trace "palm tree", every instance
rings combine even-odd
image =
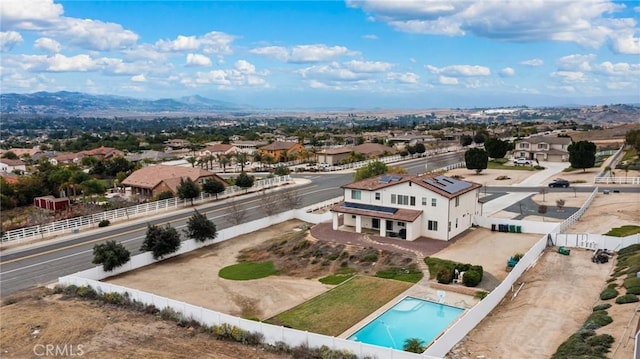
[[[246,163],[248,159],[248,155],[246,153],[242,152],[237,152],[235,155],[237,163],[240,164],[241,168],[241,172],[244,172],[245,163]]]
[[[424,345],[424,341],[418,338],[407,338],[403,346],[403,350],[408,352],[417,353],[423,353],[425,349]]]
[[[196,157],[191,156],[186,158],[186,161],[192,165],[192,167],[195,167],[195,165],[197,161]]]
[[[221,167],[223,168],[223,172],[227,173],[226,172],[226,166],[231,162],[229,156],[225,154],[220,154],[218,155],[217,156],[218,162],[219,162]]]

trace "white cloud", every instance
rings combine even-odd
[[[57,21],[63,13],[63,9],[62,5],[53,3],[53,0],[3,0],[2,7],[2,27],[10,29],[33,30],[37,30],[49,28],[51,24]]]
[[[610,15],[624,9],[625,5],[606,0],[574,1],[503,1],[487,0],[465,1],[419,1],[415,0],[395,1],[361,0],[347,0],[348,6],[362,9],[369,14],[370,19],[383,22],[400,31],[413,33],[461,36],[472,34],[476,36],[515,42],[551,41],[574,42],[586,47],[598,48],[609,40],[613,50],[622,53],[638,53],[639,49],[636,26],[638,22],[632,18],[616,18]]]
[[[362,36],[363,39],[372,40],[378,40],[378,36],[374,34],[367,34]]]
[[[401,73],[397,73],[391,72],[386,75],[386,79],[388,80],[406,84],[417,84],[419,80],[419,76],[416,74],[411,72]]]
[[[355,72],[362,72],[369,73],[382,72],[390,70],[393,66],[393,64],[385,62],[377,61],[367,61],[354,60],[343,63],[345,67]]]
[[[590,62],[597,56],[593,54],[584,55],[576,54],[565,56],[558,59],[557,63],[559,70],[576,71],[590,71],[591,67]]]
[[[342,67],[339,63],[333,63],[326,65],[318,65],[305,68],[298,71],[299,74],[304,78],[309,78],[318,80],[345,81],[355,81],[363,79],[367,77],[367,75],[363,73],[357,73],[347,68]]]
[[[640,64],[618,63],[613,63],[606,61],[599,64],[595,64],[592,68],[594,72],[611,76],[616,76],[628,79],[634,77],[639,81],[638,77],[640,77]]]
[[[533,58],[535,59],[524,60],[526,61],[522,61],[519,63],[526,66],[535,67],[539,67],[544,65],[544,61],[543,60],[538,58]]]
[[[233,53],[231,46],[232,42],[235,40],[235,36],[231,35],[221,32],[217,32],[213,31],[206,34],[202,37],[200,39],[204,53],[209,55],[214,54],[225,55]]]
[[[552,78],[553,77],[559,78],[562,82],[566,83],[585,82],[586,80],[585,75],[583,72],[575,71],[556,71],[551,74]]]
[[[505,77],[511,77],[515,75],[515,71],[513,68],[509,67],[504,67],[500,72],[500,76]]]
[[[268,47],[263,47],[251,49],[249,52],[254,54],[266,56],[275,58],[282,61],[287,61],[289,54],[287,48],[279,46],[266,46]]]
[[[186,59],[186,65],[188,66],[192,66],[207,67],[212,65],[211,59],[208,57],[204,55],[200,54],[188,53]]]
[[[0,51],[6,52],[11,50],[14,46],[23,42],[23,39],[19,32],[13,31],[9,31],[5,32],[0,32]]]
[[[86,49],[102,51],[116,49],[123,49],[134,45],[138,39],[138,35],[129,30],[125,30],[121,25],[113,23],[107,23],[97,20],[86,19],[66,18],[62,17],[57,23],[55,27],[42,31],[42,34],[56,39],[63,43],[77,46]]]
[[[181,83],[186,86],[193,87],[204,85],[216,85],[221,89],[230,89],[247,86],[252,87],[263,87],[268,86],[267,82],[262,76],[268,75],[268,71],[257,71],[254,65],[245,60],[237,60],[232,69],[219,69],[206,72],[197,72],[195,79],[186,77],[181,80]]]
[[[430,65],[424,66],[431,72],[435,74],[440,74],[452,77],[461,76],[469,77],[474,76],[489,76],[491,73],[490,69],[487,67],[475,65],[453,65],[447,66],[440,68]]]
[[[136,82],[146,82],[147,80],[144,74],[140,74],[131,77],[131,81]]]
[[[300,45],[293,47],[289,58],[289,62],[298,63],[306,63],[326,61],[331,60],[337,57],[350,54],[350,51],[346,47],[340,46],[334,46],[330,47],[323,44],[315,44],[313,45]]]
[[[57,41],[50,38],[42,37],[44,38],[38,38],[34,43],[34,48],[35,48],[46,51],[52,53],[59,53],[62,49],[62,48],[61,44]]]
[[[48,65],[47,70],[54,72],[84,72],[94,70],[98,67],[96,63],[90,56],[83,54],[69,57],[60,54],[56,54],[48,58]]]
[[[154,44],[158,50],[167,52],[172,51],[192,51],[198,49],[200,46],[200,41],[194,36],[186,36],[180,35],[174,40],[159,40]]]
[[[443,76],[439,76],[438,78],[438,82],[439,84],[448,85],[457,85],[458,83],[458,79],[453,77]]]

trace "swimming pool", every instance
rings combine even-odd
[[[411,297],[406,297],[348,338],[350,340],[402,350],[406,339],[417,338],[423,340],[425,345],[429,343],[444,330],[457,318],[461,315],[464,309]]]

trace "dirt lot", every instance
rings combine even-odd
[[[66,350],[67,355],[56,355],[60,357],[104,358],[205,358],[228,359],[236,358],[253,359],[276,359],[290,357],[266,352],[264,350],[235,343],[216,340],[191,328],[178,327],[175,323],[161,320],[154,315],[136,312],[126,309],[76,300],[62,300],[59,295],[42,297],[43,288],[21,293],[16,304],[3,305],[0,326],[0,357],[5,358],[24,358],[43,357],[46,349],[45,345],[58,345],[59,350]]]

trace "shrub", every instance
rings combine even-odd
[[[636,294],[626,294],[616,298],[616,304],[624,304],[638,302],[639,300]]]
[[[605,310],[600,310],[592,313],[587,319],[585,323],[584,327],[590,329],[596,329],[610,324],[613,320],[608,314]]]
[[[474,287],[478,285],[481,281],[482,280],[482,276],[481,272],[473,271],[466,271],[463,277],[463,284],[468,287]]]
[[[98,227],[105,227],[110,225],[110,221],[106,219],[99,221]]]
[[[378,256],[377,253],[373,252],[369,252],[363,257],[362,261],[365,262],[375,262],[378,260]]]
[[[438,271],[436,279],[438,283],[447,284],[451,283],[453,280],[454,275],[454,271],[453,268],[443,267]]]
[[[159,314],[161,319],[171,321],[175,321],[177,322],[182,319],[182,314],[169,307],[166,307],[161,310]]]
[[[107,303],[119,305],[121,305],[125,303],[125,297],[122,295],[116,292],[108,292],[110,293],[105,293],[102,298]]]
[[[587,344],[591,345],[593,347],[597,347],[609,349],[614,341],[615,340],[611,335],[607,334],[603,334],[599,335],[593,336],[586,340]],[[608,351],[607,349],[605,352]]]
[[[489,293],[490,292],[484,291],[476,291],[473,297],[481,300],[485,298]]]
[[[81,298],[94,299],[98,298],[98,293],[90,286],[79,286],[76,291],[76,295]]]
[[[634,276],[635,277],[630,277],[625,279],[623,283],[623,286],[628,289],[631,287],[639,287],[640,285],[640,278],[638,278]]]
[[[18,299],[15,297],[7,297],[9,298],[5,298],[2,303],[3,306],[14,304],[18,302]]]
[[[104,272],[108,272],[113,270],[116,268],[121,266],[130,260],[130,252],[122,244],[112,240],[103,243],[94,245],[93,252],[94,257],[92,263],[97,264],[102,264]]]
[[[168,190],[160,193],[156,196],[156,200],[164,200],[169,199],[174,197],[174,195],[172,191]]]
[[[623,248],[618,251],[618,255],[620,256],[629,254],[640,251],[640,244],[634,244],[627,247]]]
[[[604,304],[600,304],[593,307],[593,310],[594,312],[608,309],[609,308],[612,306],[610,303],[602,303]]]
[[[608,300],[617,297],[619,293],[616,289],[609,286],[600,293],[600,299],[603,300]]]
[[[636,294],[636,295],[640,294],[640,286],[635,286],[626,288],[627,289],[626,294]]]

